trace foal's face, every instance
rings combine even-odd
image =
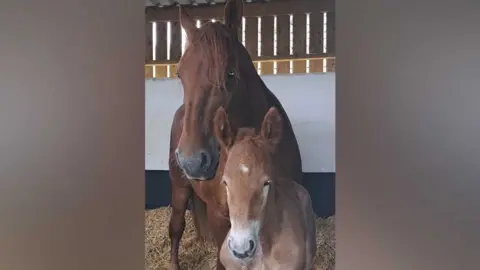
[[[270,186],[272,182],[271,175],[272,166],[268,151],[263,148],[261,139],[253,138],[249,138],[235,144],[228,153],[228,157],[222,181],[225,185],[227,194],[227,200],[231,223],[231,229],[227,241],[229,249],[234,256],[240,259],[250,258],[254,255],[259,238],[259,231],[262,224],[264,208],[266,204],[269,192]]]
[[[255,254],[259,241],[259,232],[265,216],[265,209],[275,176],[272,155],[282,136],[282,119],[279,113],[275,108],[271,108],[266,114],[263,121],[260,133],[256,134],[254,129],[246,128],[239,129],[235,139],[232,134],[225,110],[221,107],[217,112],[214,120],[216,136],[222,147],[228,153],[222,181],[226,188],[231,227],[227,240],[227,246],[233,256],[241,260],[252,258]]]
[[[225,24],[219,23],[208,23],[200,29],[196,29],[195,22],[183,11],[181,15],[181,23],[187,34],[187,48],[178,65],[177,71],[183,87],[185,112],[182,132],[176,152],[176,160],[188,179],[205,180],[211,179],[216,175],[216,171],[219,161],[219,151],[217,142],[212,132],[213,118],[217,110],[221,106],[227,107],[233,92],[239,92],[239,88],[242,88],[238,79],[239,75],[237,56],[247,53],[237,38],[237,28],[241,26],[242,10],[242,0],[229,0],[226,5],[225,12]]]

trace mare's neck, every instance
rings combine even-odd
[[[245,112],[249,112],[248,126],[256,127],[259,128],[263,120],[263,116],[265,115],[269,108],[267,96],[268,89],[261,78],[258,74],[255,69],[246,74],[245,79],[245,88],[246,94],[243,101],[244,108],[246,108]]]

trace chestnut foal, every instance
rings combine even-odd
[[[221,106],[217,111],[214,120],[214,131],[218,141],[227,156],[222,182],[225,186],[230,217],[231,228],[220,249],[220,260],[227,269],[265,269],[311,270],[316,252],[316,238],[315,219],[310,196],[307,190],[295,181],[284,181],[285,176],[279,168],[273,165],[272,155],[277,149],[277,145],[281,138],[283,122],[281,115],[275,107],[271,107],[264,117],[259,135],[253,128],[239,128],[236,136],[231,132],[227,114]]]

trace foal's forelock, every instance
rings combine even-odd
[[[222,23],[216,22],[208,22],[198,29],[196,34],[189,43],[189,45],[186,50],[185,55],[180,61],[179,66],[188,65],[188,59],[194,59],[200,57],[202,61],[207,69],[206,77],[198,78],[202,80],[207,80],[208,84],[212,85],[212,89],[216,89],[221,90],[226,88],[226,80],[228,73],[233,72],[237,80],[239,75],[239,67],[237,49],[238,42],[225,27]]]

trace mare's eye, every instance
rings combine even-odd
[[[221,183],[226,186],[227,186],[227,184],[225,180],[222,180]]]
[[[230,76],[234,76],[236,74],[232,71],[231,71],[227,74]]]
[[[176,76],[180,79],[180,75],[179,72],[176,72]]]
[[[268,182],[267,180],[264,184],[264,187],[266,187],[270,185],[271,183],[270,179]]]

